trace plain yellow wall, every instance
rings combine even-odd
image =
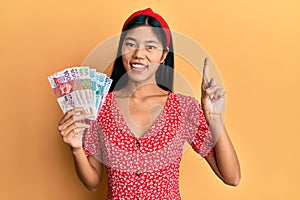
[[[47,80],[47,76],[68,66],[80,65],[88,53],[98,44],[113,35],[118,34],[124,21],[133,11],[150,6],[167,20],[172,29],[183,33],[194,39],[206,49],[220,71],[227,94],[226,101],[226,118],[225,123],[240,159],[242,170],[242,179],[239,187],[233,188],[222,184],[211,171],[206,163],[189,148],[184,155],[181,167],[180,190],[184,200],[212,199],[245,200],[262,199],[295,200],[300,198],[299,186],[300,180],[299,142],[300,138],[299,118],[300,114],[299,100],[300,58],[299,52],[300,40],[300,2],[296,0],[202,1],[191,0],[179,1],[170,0],[158,1],[74,1],[0,0],[0,16],[1,104],[0,199],[9,199],[76,200],[83,199],[88,200],[105,199],[106,190],[105,181],[97,193],[89,193],[76,178],[70,151],[62,141],[57,131],[57,124],[62,114]]]

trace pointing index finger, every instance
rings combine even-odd
[[[208,85],[209,79],[209,71],[208,58],[206,57],[204,61],[203,76],[202,80],[205,85]]]

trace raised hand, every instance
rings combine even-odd
[[[215,78],[211,78],[209,81],[209,67],[208,58],[206,58],[204,62],[203,74],[202,83],[201,90],[202,88],[202,94],[201,98],[202,108],[206,117],[209,117],[210,114],[221,114],[224,105],[225,99],[225,92],[223,88],[218,85],[217,84]]]
[[[90,127],[88,124],[84,123],[85,119],[92,117],[94,117],[92,115],[84,114],[81,113],[85,110],[82,108],[75,108],[75,109],[68,111],[63,117],[59,123],[58,130],[59,130],[64,142],[70,146],[73,149],[81,148],[82,146],[82,136],[84,132],[85,129]]]

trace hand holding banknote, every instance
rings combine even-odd
[[[89,114],[85,114],[84,112],[84,108],[74,108],[76,109],[69,110],[63,117],[60,121],[58,127],[58,129],[60,133],[63,138],[63,141],[67,144],[73,149],[78,149],[82,147],[82,136],[85,130],[86,129],[90,127],[85,121],[93,115]]]
[[[111,79],[105,74],[96,71],[96,69],[92,69],[87,66],[83,66],[81,67],[74,67],[65,69],[54,74],[48,77],[49,82],[57,98],[57,100],[64,114],[73,109],[77,107],[84,107],[84,112],[88,114],[92,114],[91,119],[95,120],[105,100],[107,94],[112,83],[112,79]]]
[[[65,69],[54,74],[48,77],[49,82],[57,98],[57,100],[64,114],[64,115],[59,124],[58,129],[62,137],[64,142],[71,146],[72,149],[78,149],[82,147],[82,139],[85,129],[89,128],[88,120],[96,120],[110,88],[112,81],[107,75],[96,71],[96,69],[91,69],[87,66],[80,67],[74,67]]]

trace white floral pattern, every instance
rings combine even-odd
[[[108,193],[107,200],[135,199],[150,200],[168,199],[177,200],[181,199],[179,192],[179,169],[184,142],[188,141],[194,150],[203,157],[213,155],[213,142],[211,133],[207,124],[200,105],[198,101],[191,97],[170,92],[168,99],[165,106],[160,114],[151,127],[142,138],[136,138],[129,128],[126,124],[116,103],[115,98],[115,92],[109,93],[96,121],[90,121],[91,126],[86,132],[83,139],[84,148],[87,156],[95,156],[101,162],[105,164],[105,168],[108,176]]]

